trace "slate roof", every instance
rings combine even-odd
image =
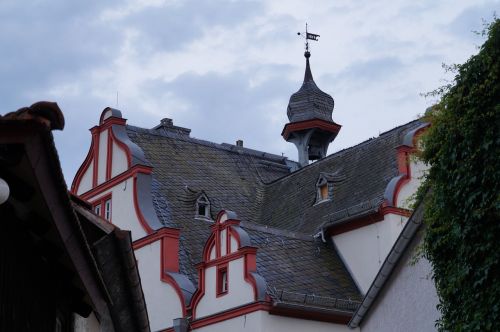
[[[145,157],[153,166],[153,202],[160,220],[165,226],[180,228],[180,272],[188,276],[196,286],[198,275],[193,265],[201,261],[203,247],[210,234],[211,221],[195,217],[195,201],[203,192],[211,202],[210,213],[213,220],[221,209],[236,211],[242,221],[242,228],[248,232],[254,245],[258,247],[257,256],[258,273],[266,279],[269,287],[292,292],[347,299],[360,299],[359,292],[336,252],[331,246],[313,238],[324,223],[332,223],[378,208],[383,199],[385,189],[390,180],[398,175],[396,147],[400,145],[405,134],[422,123],[413,121],[348,149],[343,150],[294,172],[290,170],[298,165],[284,157],[226,144],[217,144],[189,137],[189,131],[173,130],[160,126],[150,130],[127,125],[127,133],[131,140],[143,149]],[[321,173],[333,175],[334,187],[332,200],[316,204],[316,183]]]
[[[274,227],[309,234],[317,232],[326,223],[330,224],[377,209],[383,200],[385,189],[392,178],[398,175],[396,147],[400,145],[406,133],[422,124],[420,121],[416,120],[382,134],[378,137],[368,140],[350,148],[340,151],[307,166],[289,175],[274,181],[266,186],[259,223]],[[316,204],[316,183],[321,173],[335,174],[333,194],[333,199]]]

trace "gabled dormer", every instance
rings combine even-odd
[[[211,219],[210,210],[210,202],[207,196],[203,191],[198,197],[196,201],[195,208],[195,218],[200,219],[210,220]]]
[[[343,177],[337,173],[331,173],[321,172],[316,183],[316,200],[315,204],[322,203],[322,202],[331,201],[334,197],[334,184],[343,181],[345,177]]]

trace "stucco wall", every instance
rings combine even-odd
[[[114,177],[127,170],[128,166],[127,156],[124,150],[115,142],[113,142],[112,145],[112,162],[111,177]]]
[[[334,243],[337,248],[340,255],[347,266],[359,288],[364,293],[366,293],[391,248],[408,218],[393,214],[386,214],[384,220],[341,234],[332,237]]]
[[[160,279],[160,251],[161,247],[160,240],[134,251],[138,263],[139,271],[150,322],[151,331],[155,331],[173,326],[173,319],[182,317],[182,306],[178,295],[173,287]]]
[[[105,130],[100,134],[99,139],[99,147],[98,156],[99,160],[97,169],[98,169],[97,179],[97,183],[98,185],[106,181],[106,176],[107,153],[108,130]]]
[[[267,311],[257,311],[252,313],[233,318],[219,323],[193,330],[193,331],[208,332],[233,331],[271,332],[304,332],[308,331],[327,332],[336,332],[359,331],[359,329],[350,329],[345,325],[335,324],[323,322],[299,319],[274,315],[270,315]]]
[[[424,163],[418,160],[414,156],[410,156],[410,164],[409,162],[410,174],[411,176],[409,181],[401,187],[396,200],[396,207],[409,208],[411,204],[411,197],[416,191],[420,185],[425,172],[429,168]]]
[[[438,300],[435,287],[431,277],[431,264],[425,259],[421,258],[414,265],[410,264],[414,256],[416,244],[419,243],[421,237],[419,233],[412,242],[411,245],[394,270],[392,275],[380,293],[377,299],[372,305],[371,310],[362,322],[361,327],[361,332],[390,331],[421,332],[432,331],[436,331],[434,324],[439,317],[439,313],[436,307]]]
[[[227,294],[217,297],[216,294],[216,272],[217,268],[214,266],[207,268],[205,274],[205,292],[203,296],[200,300],[196,308],[196,318],[199,318],[255,301],[254,300],[254,293],[252,285],[244,279],[244,258],[242,257],[229,262],[227,272],[228,270],[228,290]]]
[[[82,177],[78,188],[77,189],[77,194],[80,195],[92,189],[93,173],[93,169],[95,164],[94,161],[92,161]]]
[[[94,201],[111,193],[112,195],[112,212],[111,219],[112,223],[122,229],[129,230],[131,231],[132,239],[134,241],[147,235],[140,223],[135,210],[133,200],[134,196],[133,187],[133,179],[130,178],[120,183],[108,190],[90,199],[90,201]]]

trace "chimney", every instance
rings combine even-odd
[[[237,140],[236,142],[236,146],[239,147],[243,147],[243,140],[239,139],[241,140]]]

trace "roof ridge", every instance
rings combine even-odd
[[[379,134],[379,136],[370,138],[363,141],[357,144],[343,149],[329,155],[313,163],[307,165],[291,173],[264,184],[267,186],[279,182],[295,175],[303,172],[304,170],[309,169],[327,161],[332,158],[351,150],[355,149],[373,142],[381,138],[390,134],[391,133],[411,124],[422,120],[419,118],[406,123],[386,131]]]
[[[173,139],[181,140],[183,141],[201,145],[218,149],[238,154],[242,154],[254,157],[276,161],[280,161],[284,163],[283,165],[286,165],[286,161],[289,160],[288,157],[281,156],[271,153],[249,148],[243,147],[238,147],[234,145],[227,143],[218,143],[189,136],[177,134],[176,133],[160,132],[153,129],[142,128],[137,126],[126,124],[127,129],[137,132]]]
[[[240,225],[244,228],[261,232],[291,238],[298,240],[314,242],[314,237],[305,233],[290,231],[265,225],[247,221],[241,221]]]

